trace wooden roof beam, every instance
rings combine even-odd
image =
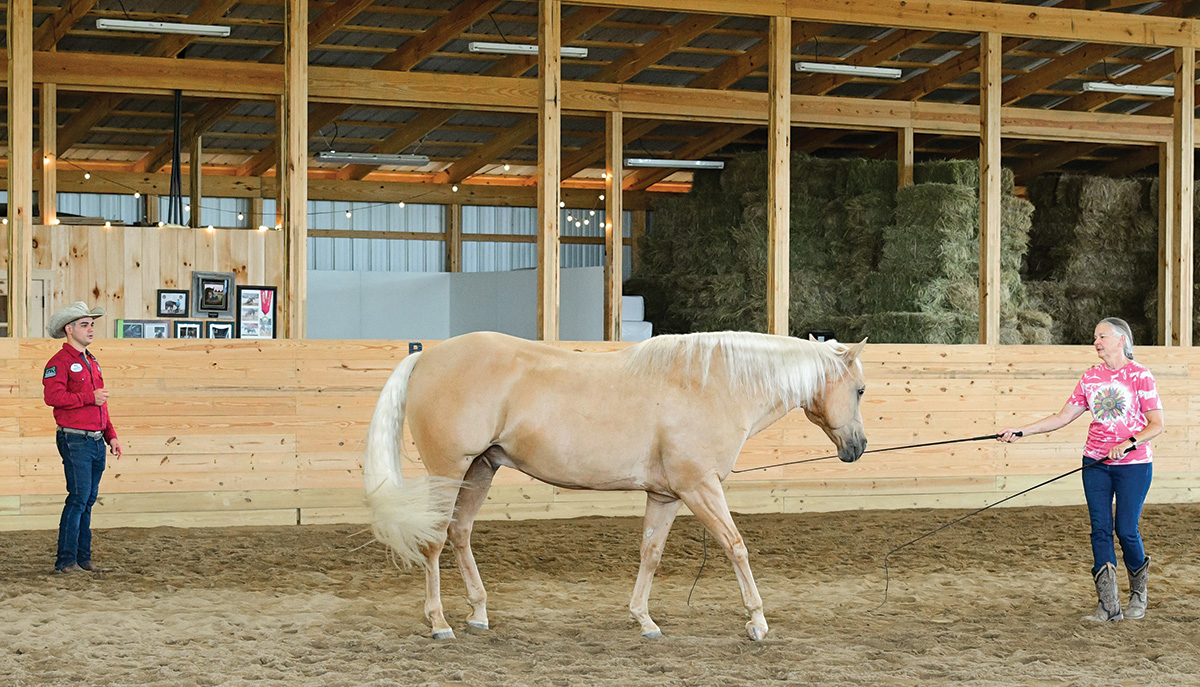
[[[699,138],[678,150],[673,157],[680,159],[701,158],[731,143],[740,139],[759,128],[755,125],[738,125],[734,126],[717,127],[708,135]],[[622,186],[630,190],[643,190],[679,171],[674,169],[644,168],[625,177]]]
[[[628,9],[697,12],[712,11],[716,8],[733,15],[765,17],[789,16],[795,20],[978,34],[993,32],[1030,39],[1062,40],[1067,39],[1086,42],[1168,47],[1195,46],[1200,38],[1200,31],[1191,20],[1064,8],[1065,2],[1053,8],[966,0],[822,0],[740,0],[737,5],[709,0],[588,0],[591,5]],[[1083,7],[1082,0],[1072,0],[1070,8]]]
[[[908,49],[935,35],[933,32],[904,30],[895,32],[857,52],[841,63],[857,66],[876,66],[902,53]],[[855,77],[844,75],[814,74],[798,80],[793,85],[793,93],[802,94],[822,95],[851,80]]]
[[[98,0],[70,0],[53,15],[45,20],[34,32],[34,51],[47,51],[53,49],[57,44],[78,22],[82,17],[88,13]]]
[[[466,0],[423,33],[409,40],[398,49],[378,62],[372,69],[391,71],[408,71],[435,52],[473,23],[499,5],[503,0]],[[254,176],[260,175],[278,163],[278,143],[268,146],[244,164],[240,169],[245,171],[245,175]],[[310,137],[331,123],[353,106],[327,104],[311,112],[309,119]]]
[[[723,15],[698,14],[689,16],[668,28],[653,39],[628,51],[618,59],[605,66],[589,77],[589,81],[617,83],[624,83],[678,49],[690,43],[704,33],[720,24],[727,18]]]
[[[769,54],[768,40],[761,41],[740,55],[730,58],[714,69],[687,84],[686,88],[725,90],[765,65]],[[584,146],[563,161],[562,174],[565,180],[603,160],[605,152],[603,139]],[[654,131],[662,122],[641,120],[625,123],[623,138],[626,145]],[[791,33],[793,50],[799,45],[824,31],[829,25],[816,23],[805,23],[798,27],[794,26]]]
[[[432,110],[425,112],[372,148],[368,152],[384,154],[397,153],[430,133],[447,122],[461,110]],[[574,40],[612,15],[616,10],[606,8],[580,7],[562,21],[562,40],[564,44]],[[517,77],[536,65],[537,55],[512,55],[502,58],[482,73],[486,76]],[[360,180],[376,169],[379,165],[353,164],[342,169],[339,178]],[[569,174],[564,173],[563,178],[569,178]]]
[[[126,96],[122,94],[106,93],[95,98],[59,130],[57,138],[57,150],[60,157],[85,137],[92,127],[105,118]],[[148,57],[175,57],[192,42],[196,40],[197,36],[173,34],[157,38],[142,55]],[[239,0],[205,0],[187,18],[186,23],[206,24],[210,23],[223,16]]]
[[[309,45],[314,47],[318,45],[373,3],[375,0],[338,0],[309,23]],[[229,115],[242,101],[234,99],[218,99],[209,103],[186,124],[181,134],[182,140],[190,140],[197,135],[203,134],[206,130]],[[165,164],[173,146],[172,140],[169,136],[134,165],[133,170],[139,172],[155,171]],[[259,63],[281,64],[285,52],[281,43],[263,58]]]
[[[700,35],[724,21],[726,17],[722,15],[697,15],[688,18],[669,28],[650,41],[630,51],[589,78],[592,82],[623,83],[680,47],[689,43]],[[525,121],[496,136],[486,144],[456,162],[444,172],[446,181],[456,183],[468,177],[536,134],[536,120]],[[530,123],[534,126],[530,133]],[[564,171],[563,178],[568,178]]]

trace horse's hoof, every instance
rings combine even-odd
[[[489,629],[489,625],[487,621],[482,621],[468,620],[467,622],[468,626],[476,629],[487,630]]]
[[[661,630],[654,630],[652,631],[642,633],[642,636],[648,639],[655,639],[663,637]]]
[[[765,638],[767,633],[766,629],[758,627],[752,624],[747,624],[746,628],[749,638],[753,641],[761,641]]]
[[[454,639],[455,635],[452,629],[443,630],[432,632],[432,638],[436,640],[450,639]]]

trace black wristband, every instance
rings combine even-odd
[[[1138,443],[1136,437],[1137,436],[1131,436],[1127,439],[1131,444],[1131,446],[1136,447]]]

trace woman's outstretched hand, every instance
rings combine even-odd
[[[1021,430],[1013,428],[1009,428],[1000,431],[996,440],[1003,442],[1010,443],[1014,442],[1023,435]]]

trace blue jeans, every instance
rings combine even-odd
[[[56,435],[57,447],[62,458],[68,493],[59,526],[58,546],[55,567],[60,569],[75,564],[85,564],[91,561],[91,536],[90,525],[92,508],[97,498],[100,479],[105,467],[106,445],[103,439],[93,439],[83,435],[70,434],[59,431]]]
[[[1140,516],[1152,479],[1152,463],[1128,465],[1108,465],[1084,456],[1082,465],[1087,466],[1082,472],[1082,480],[1091,522],[1091,542],[1094,560],[1093,574],[1107,563],[1116,564],[1113,532],[1115,527],[1116,537],[1120,541],[1124,562],[1128,568],[1135,570],[1145,562],[1145,553],[1139,529]],[[1115,502],[1115,524],[1114,517],[1114,498]]]

